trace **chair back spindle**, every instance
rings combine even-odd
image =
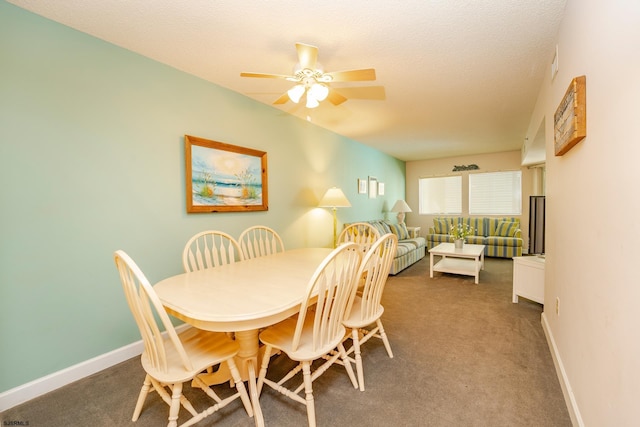
[[[269,255],[284,251],[284,245],[282,240],[276,231],[268,227],[259,225],[250,227],[243,231],[238,240],[245,260]]]
[[[183,267],[186,272],[190,272],[219,266],[233,263],[244,260],[239,243],[230,235],[222,231],[208,230],[199,233],[190,238],[183,251]]]
[[[344,228],[338,239],[338,244],[348,242],[352,242],[358,244],[363,254],[367,252],[373,243],[379,239],[380,235],[377,229],[372,224],[361,222],[353,223]]]
[[[317,351],[335,341],[336,337],[344,334],[344,328],[342,324],[348,304],[356,290],[355,282],[357,271],[361,261],[361,255],[355,243],[347,243],[334,250],[321,264],[312,277],[308,286],[305,299],[302,303],[295,332],[294,331],[292,348],[295,352],[299,345],[306,317],[313,314],[313,342],[312,347],[313,351]],[[317,299],[312,296],[317,294]],[[308,309],[313,305],[313,310]]]

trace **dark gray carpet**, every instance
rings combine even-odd
[[[542,306],[522,298],[518,304],[511,304],[512,260],[489,258],[476,286],[473,277],[435,273],[434,279],[429,278],[428,257],[388,280],[383,301],[385,312],[383,319],[395,357],[389,360],[381,340],[373,339],[363,347],[366,391],[360,392],[352,388],[343,367],[335,365],[314,383],[318,426],[537,426],[571,426],[570,420],[540,321]],[[137,357],[104,371],[6,411],[0,415],[0,422],[22,421],[31,426],[113,426],[154,427],[166,425],[169,408],[154,393],[148,397],[140,419],[134,424],[130,420],[144,374]],[[260,399],[266,425],[272,427],[303,426],[307,424],[305,408],[266,387]],[[253,418],[248,418],[240,402],[236,402],[200,422],[197,426],[254,426]],[[293,365],[285,356],[277,356],[271,363],[270,374],[283,371]],[[185,393],[198,409],[208,404],[186,384]],[[186,411],[181,410],[180,422],[184,422]],[[215,388],[225,393],[225,386]]]

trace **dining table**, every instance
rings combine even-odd
[[[248,384],[257,426],[264,425],[256,387],[256,372],[259,367],[260,348],[258,334],[261,329],[277,323],[297,313],[304,298],[306,289],[313,274],[332,250],[327,248],[298,248],[266,256],[176,275],[162,280],[154,285],[154,290],[169,314],[193,326],[202,330],[233,333],[240,347],[235,360],[242,377]],[[208,385],[224,383],[230,379],[229,371],[221,367],[214,373],[204,373],[200,376]]]

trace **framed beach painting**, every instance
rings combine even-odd
[[[262,211],[268,209],[267,154],[266,152],[205,139],[185,134],[186,184],[187,213]]]

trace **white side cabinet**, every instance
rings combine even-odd
[[[523,257],[514,257],[513,276],[513,289],[512,302],[517,304],[519,295],[520,296],[544,305],[544,280],[545,258],[537,256],[525,256]]]

